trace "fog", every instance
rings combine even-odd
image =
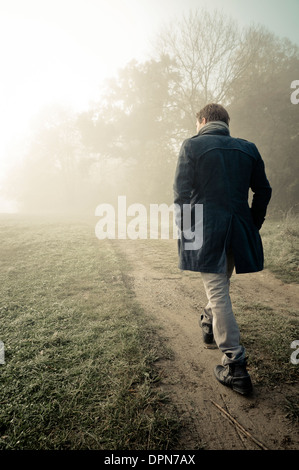
[[[96,207],[102,203],[116,204],[119,196],[125,195],[129,204],[172,204],[172,187],[175,167],[181,142],[196,133],[195,113],[210,101],[218,102],[227,107],[231,118],[231,135],[255,142],[264,160],[273,192],[269,213],[274,215],[298,208],[299,88],[299,47],[287,39],[283,39],[261,26],[245,27],[217,10],[212,13],[201,9],[187,12],[185,16],[168,22],[153,35],[148,56],[142,60],[133,59],[122,65],[111,78],[99,77],[97,96],[85,109],[79,111],[65,104],[63,99],[37,110],[28,127],[27,134],[15,141],[9,150],[12,160],[17,163],[10,166],[1,188],[1,197],[5,202],[4,208],[14,208],[21,213],[52,214],[94,215]],[[52,75],[63,76],[63,71],[58,68]]]

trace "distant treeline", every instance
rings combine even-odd
[[[218,102],[227,107],[231,118],[231,135],[255,142],[264,160],[273,192],[269,213],[296,209],[298,198],[299,107],[291,98],[293,81],[299,79],[299,47],[286,39],[281,39],[261,26],[241,29],[236,22],[217,11],[213,14],[199,10],[166,26],[155,39],[152,55],[143,62],[132,61],[101,86],[100,96],[87,112],[78,114],[59,106],[47,107],[36,117],[21,165],[13,171],[7,182],[6,194],[20,203],[20,210],[34,212],[83,212],[93,214],[96,206],[102,202],[114,203],[119,195],[126,195],[129,203],[172,203],[172,184],[178,152],[182,141],[196,133],[196,112],[209,102]]]

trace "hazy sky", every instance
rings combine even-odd
[[[1,63],[0,86],[0,178],[9,163],[7,148],[25,129],[30,119],[42,105],[50,102],[69,103],[77,108],[83,107],[95,96],[101,80],[134,58],[141,60],[147,58],[151,51],[151,42],[163,24],[195,8],[220,9],[226,14],[236,19],[241,26],[256,23],[262,24],[279,36],[285,36],[299,45],[299,0],[158,0],[0,0],[0,51]]]

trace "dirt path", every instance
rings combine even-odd
[[[206,349],[202,341],[201,331],[198,325],[199,312],[206,305],[206,298],[200,277],[195,272],[186,276],[178,270],[173,270],[166,276],[161,267],[161,260],[153,248],[145,248],[145,244],[131,241],[121,241],[117,242],[117,248],[124,252],[132,267],[131,280],[137,299],[147,313],[154,317],[163,328],[162,335],[167,338],[170,349],[174,352],[174,360],[159,364],[163,378],[161,388],[170,396],[183,420],[184,426],[180,449],[185,450],[204,448],[210,450],[256,450],[266,448],[271,450],[284,449],[299,449],[299,437],[298,426],[292,425],[278,405],[283,399],[286,392],[285,387],[279,386],[273,391],[266,390],[261,386],[256,386],[252,397],[244,397],[223,386],[214,378],[213,367],[221,362],[222,353],[217,349]],[[232,290],[249,302],[255,299],[265,302],[270,301],[272,309],[287,305],[294,310],[298,308],[299,285],[285,285],[266,270],[252,275],[232,276]],[[252,435],[248,437],[220,411],[216,404],[226,411]]]

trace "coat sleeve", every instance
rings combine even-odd
[[[252,216],[254,223],[258,229],[260,229],[265,219],[267,207],[271,198],[272,190],[270,186],[269,182],[266,176],[264,163],[257,149],[255,148],[258,157],[255,163],[252,174],[251,179],[251,184],[250,186],[254,194],[253,195],[251,210]]]
[[[175,216],[177,226],[182,230],[183,228],[183,216],[182,218],[184,204],[190,204],[192,189],[193,189],[194,173],[194,162],[190,140],[191,139],[186,139],[183,143],[180,150],[176,169],[173,188],[174,192]]]

